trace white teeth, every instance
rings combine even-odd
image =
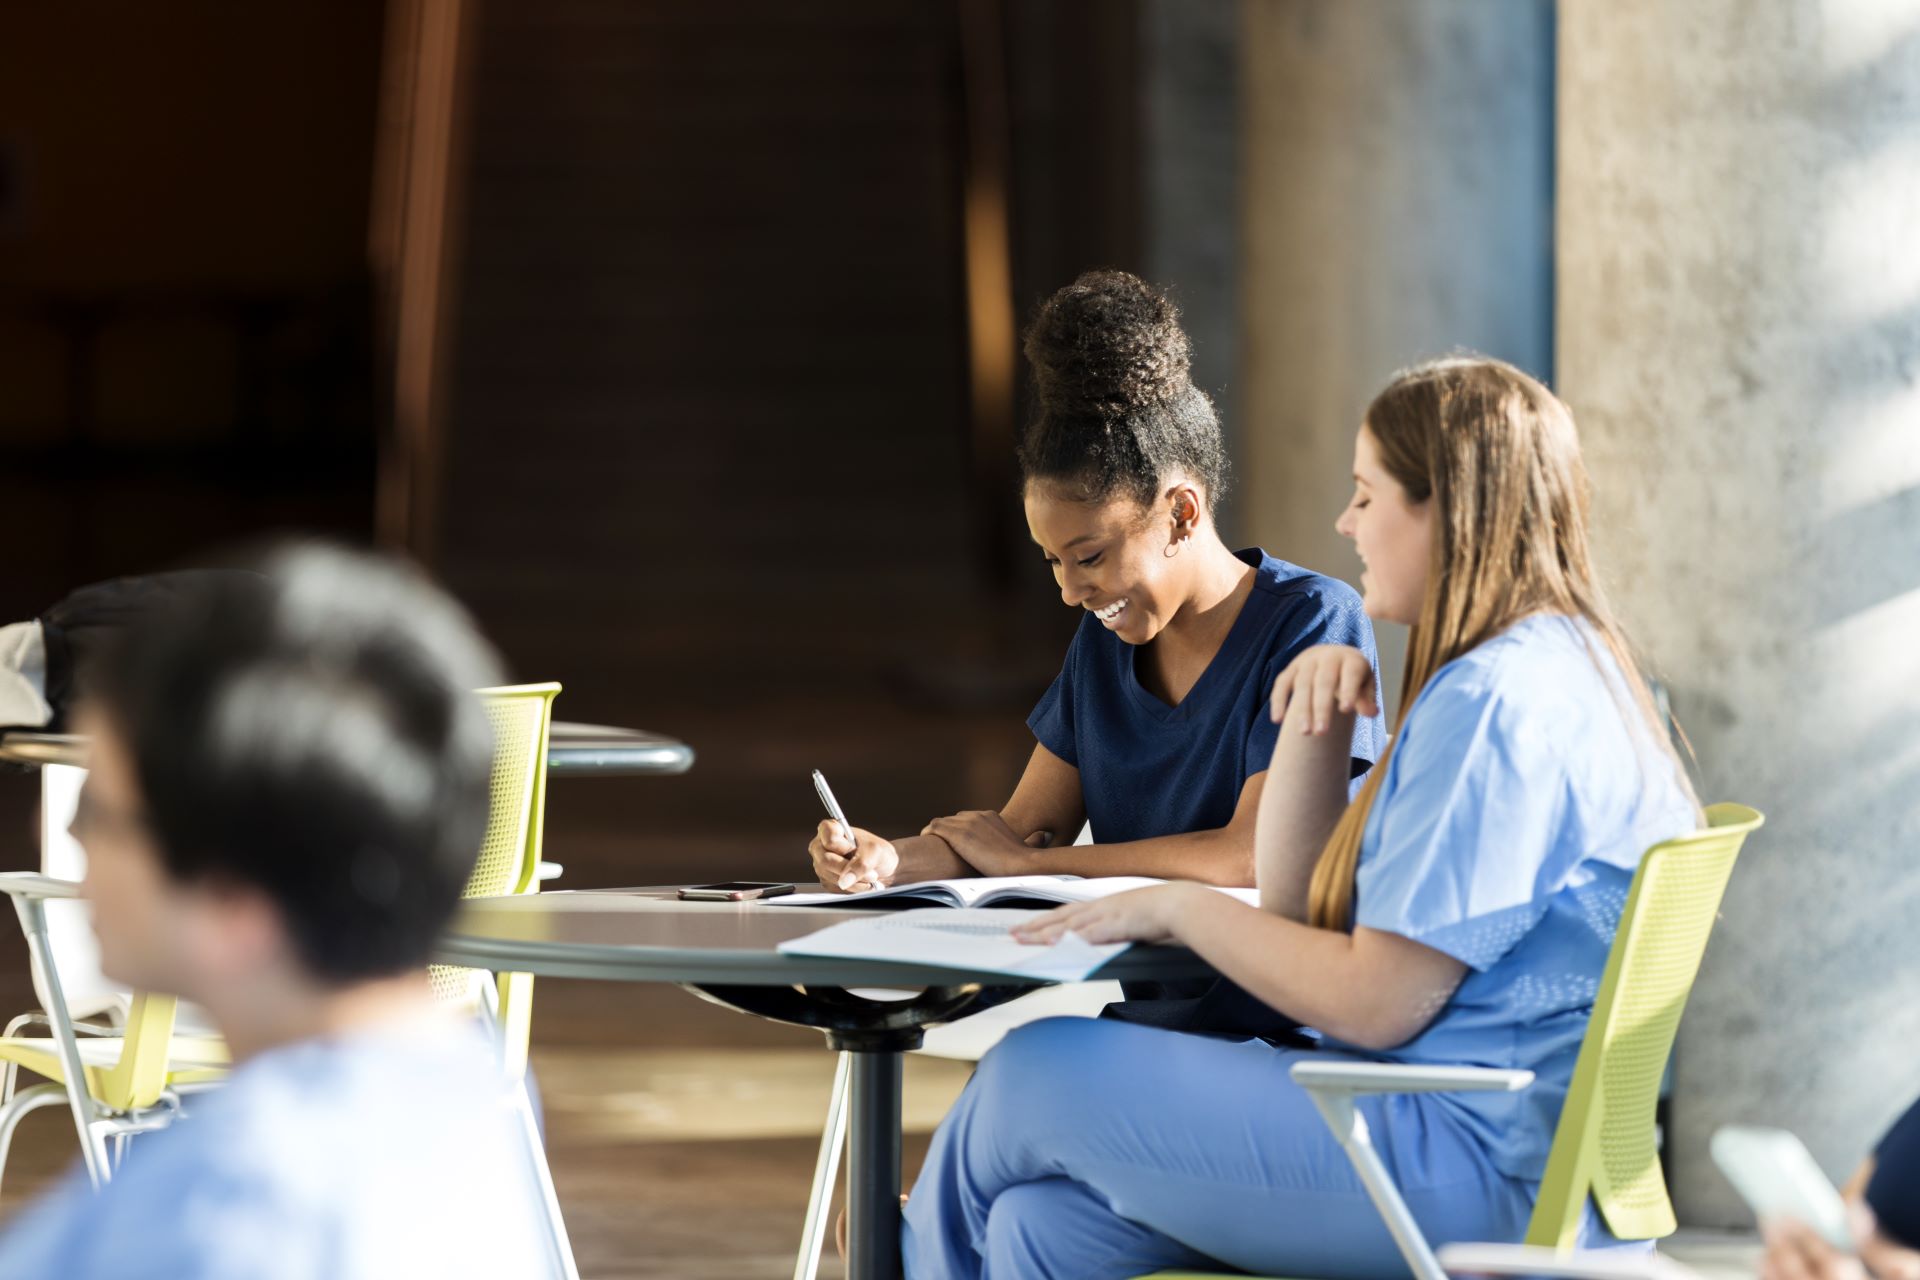
[[[1095,611],[1097,616],[1104,622],[1112,622],[1126,606],[1127,601],[1122,599],[1104,608]]]

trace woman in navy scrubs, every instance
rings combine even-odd
[[[933,820],[919,835],[890,839],[823,820],[809,848],[821,884],[849,893],[928,878],[1039,873],[1157,876],[1231,886],[1253,885],[1253,828],[1263,795],[1284,785],[1266,775],[1277,732],[1266,707],[1275,680],[1297,655],[1316,644],[1348,644],[1374,659],[1373,633],[1357,594],[1348,586],[1254,550],[1232,551],[1221,542],[1212,516],[1226,489],[1227,461],[1213,404],[1189,379],[1190,346],[1170,301],[1131,274],[1089,272],[1047,301],[1025,339],[1041,406],[1019,449],[1029,529],[1068,606],[1084,612],[1061,672],[1028,719],[1038,743],[1012,797],[997,811],[971,811]],[[1359,719],[1351,738],[1351,773],[1363,774],[1384,747],[1378,715]],[[1097,844],[1069,844],[1087,820]]]

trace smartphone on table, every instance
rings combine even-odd
[[[732,881],[712,884],[688,886],[680,889],[677,894],[681,900],[712,901],[741,901],[782,896],[796,892],[796,886],[792,883],[745,881]]]
[[[1725,1126],[1715,1132],[1709,1149],[1715,1162],[1758,1217],[1789,1216],[1806,1223],[1832,1247],[1850,1255],[1855,1249],[1842,1196],[1798,1137],[1786,1130],[1751,1126]]]

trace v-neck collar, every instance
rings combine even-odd
[[[1231,663],[1244,642],[1244,632],[1250,625],[1251,606],[1260,588],[1259,576],[1266,557],[1257,547],[1234,553],[1236,557],[1253,569],[1255,578],[1232,624],[1209,663],[1181,701],[1171,705],[1144,686],[1137,668],[1141,646],[1126,645],[1129,692],[1139,709],[1159,722],[1170,723],[1186,719],[1185,710],[1194,704],[1195,699],[1220,678],[1216,673]]]

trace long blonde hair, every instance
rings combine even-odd
[[[1425,594],[1410,640],[1393,740],[1327,840],[1309,882],[1308,921],[1316,927],[1350,929],[1362,836],[1408,711],[1434,672],[1532,614],[1549,613],[1584,619],[1613,659],[1632,701],[1690,794],[1690,788],[1625,634],[1613,615],[1592,567],[1588,534],[1589,485],[1571,413],[1544,385],[1510,364],[1484,357],[1459,355],[1419,365],[1397,374],[1372,402],[1363,420],[1386,470],[1414,503],[1432,499],[1433,533]]]

